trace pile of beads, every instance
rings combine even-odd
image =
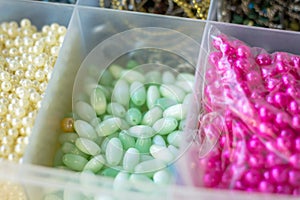
[[[7,159],[13,161],[20,161],[23,155],[25,147],[28,143],[28,139],[32,129],[38,109],[40,108],[42,99],[52,72],[55,63],[66,32],[66,28],[55,23],[50,26],[44,26],[40,32],[32,25],[30,20],[26,19],[21,19],[20,26],[15,22],[3,22],[0,26],[0,159]]]
[[[21,185],[11,182],[0,182],[0,189],[1,199],[6,200],[26,200],[28,199],[26,193],[24,189]]]
[[[204,169],[202,179],[204,186],[209,187],[271,193],[278,193],[300,195],[300,138],[299,134],[300,128],[300,89],[299,85],[300,75],[300,56],[293,55],[283,52],[269,54],[258,48],[251,48],[237,40],[231,40],[222,34],[213,38],[212,45],[216,51],[210,53],[208,58],[211,66],[206,73],[206,84],[204,88],[204,115],[211,123],[202,122],[200,137],[204,139],[206,135],[218,137],[216,144],[204,158],[199,160],[199,168]],[[215,117],[209,117],[216,113]]]
[[[194,76],[188,73],[174,74],[170,71],[157,71],[141,72],[135,68],[138,64],[135,60],[129,60],[126,65],[127,69],[115,64],[111,65],[103,74],[97,87],[93,89],[88,102],[79,101],[73,106],[74,120],[72,124],[72,118],[65,118],[62,123],[62,129],[66,132],[60,135],[59,140],[61,147],[58,151],[54,164],[56,166],[63,166],[75,171],[89,171],[104,176],[115,177],[115,186],[124,186],[123,182],[129,180],[133,182],[144,181],[150,183],[167,184],[173,181],[170,165],[179,155],[179,144],[182,138],[189,101],[191,97]]]

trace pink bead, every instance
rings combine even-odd
[[[274,97],[274,102],[277,106],[282,107],[286,107],[288,104],[289,100],[289,96],[284,93],[279,92],[275,94]]]
[[[225,42],[221,44],[220,47],[220,51],[225,54],[228,55],[236,53],[235,52],[234,48],[232,47],[230,47],[232,46],[228,43]]]
[[[243,178],[243,182],[246,186],[250,187],[257,186],[262,179],[262,175],[258,170],[252,169],[250,169],[244,173]]]
[[[294,141],[294,151],[298,152],[299,154],[300,152],[300,137],[297,137]]]
[[[299,93],[294,86],[291,85],[287,87],[286,92],[288,94],[292,97],[296,98],[299,97]]]
[[[245,190],[246,189],[242,182],[243,181],[236,181],[234,188],[234,189],[239,190]]]
[[[248,46],[244,45],[239,45],[241,46],[237,47],[236,51],[236,55],[239,57],[244,58],[248,58],[251,54],[251,50]]]
[[[247,72],[255,67],[255,65],[253,61],[247,59],[239,58],[235,61],[234,66],[236,68],[238,68],[244,72]]]
[[[296,188],[294,188],[292,194],[295,196],[300,196],[300,187],[299,186]]]
[[[285,184],[283,185],[277,185],[276,189],[276,193],[283,194],[292,194],[293,190],[293,188],[289,185]]]
[[[209,58],[209,62],[211,65],[216,67],[218,63],[218,62],[222,57],[222,53],[220,52],[212,52],[211,54],[210,52]]]
[[[204,179],[204,186],[209,187],[215,187],[220,183],[221,177],[222,177],[221,172],[217,171],[211,171],[206,173],[205,172]]]
[[[273,184],[266,181],[262,181],[260,182],[258,187],[260,192],[267,193],[273,193],[275,190],[275,188]]]
[[[276,146],[280,149],[277,149],[283,152],[281,153],[284,153],[288,155],[290,151],[291,150],[293,145],[291,140],[289,138],[281,137],[277,137],[276,140]]]
[[[266,157],[266,165],[269,169],[270,168],[274,166],[282,165],[287,163],[288,162],[284,160],[277,155],[275,154],[270,152]]]
[[[276,112],[275,121],[276,125],[277,123],[277,127],[282,128],[280,129],[287,127],[290,123],[291,125],[291,118],[287,113],[283,112],[278,112],[277,114]]]
[[[289,161],[292,166],[296,169],[300,169],[300,154],[298,153],[294,154],[293,155],[289,157]]]
[[[291,56],[291,64],[295,69],[299,69],[300,67],[300,57],[298,56]]]
[[[250,139],[247,143],[247,148],[250,152],[255,153],[261,153],[265,148],[263,143],[257,138],[254,138]]]
[[[294,85],[296,82],[296,78],[291,74],[286,74],[282,75],[282,78],[281,78],[284,85],[289,86],[290,85]]]
[[[272,61],[271,58],[272,57],[268,54],[261,54],[257,56],[256,59],[256,63],[260,65],[261,66],[270,65]]]
[[[271,179],[273,179],[276,183],[280,184],[285,183],[288,181],[288,169],[285,164],[285,166],[276,166],[271,169],[270,174]]]
[[[290,102],[288,106],[288,109],[291,114],[300,114],[299,111],[299,106],[297,102],[298,101],[293,100],[291,101]]]
[[[261,84],[261,77],[259,72],[255,71],[250,71],[246,76],[246,80],[251,84],[255,84],[257,86],[259,84]]]
[[[275,90],[273,89],[277,87],[280,82],[278,79],[272,78],[267,78],[269,79],[265,79],[265,81],[266,89],[269,91]]]
[[[263,106],[261,107],[260,107],[258,111],[260,119],[264,121],[272,121],[272,120],[274,117],[274,113],[271,112],[267,107]]]
[[[296,170],[293,170],[289,171],[289,184],[295,187],[299,187],[300,185],[300,171]]]
[[[260,135],[265,136],[272,136],[274,133],[273,128],[276,128],[270,124],[265,122],[262,122],[258,124],[258,131]]]
[[[292,127],[295,129],[300,130],[300,115],[294,115],[292,119]]]
[[[281,61],[284,62],[288,62],[289,60],[289,54],[284,52],[277,52],[279,53],[275,53],[274,58],[275,61],[277,62]]]
[[[263,155],[259,153],[255,154],[250,154],[248,158],[248,163],[250,167],[255,168],[263,168],[265,163],[265,160]]]
[[[215,81],[217,78],[218,77],[217,74],[216,70],[213,68],[209,68],[206,72],[205,78],[206,78],[205,80],[207,84],[209,84]]]
[[[215,49],[216,48],[218,50],[220,50],[220,45],[224,43],[227,39],[228,38],[224,35],[220,35],[214,38],[212,43]]]
[[[292,129],[288,128],[284,128],[286,129],[281,129],[280,132],[280,137],[286,138],[292,141],[295,139],[295,134]]]
[[[275,64],[275,65],[277,72],[281,73],[286,72],[290,69],[289,68],[284,62],[280,61]]]

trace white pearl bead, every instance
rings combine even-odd
[[[40,67],[44,65],[45,64],[45,60],[42,56],[38,56],[34,58],[34,62],[35,66]]]
[[[6,105],[2,104],[0,104],[0,116],[2,116],[6,114],[7,113],[7,109]]]
[[[1,84],[1,89],[6,92],[10,91],[12,88],[12,84],[8,81],[3,81]]]
[[[14,139],[10,136],[4,136],[2,139],[2,144],[12,145],[14,143]]]
[[[3,81],[9,81],[10,79],[10,74],[8,72],[4,71],[3,71],[1,72],[0,73],[0,80]]]
[[[53,46],[51,49],[51,55],[54,56],[58,56],[60,48],[59,46]]]
[[[29,37],[27,36],[23,38],[24,45],[27,46],[32,46],[33,44],[33,40]]]
[[[17,138],[19,134],[18,129],[14,128],[10,128],[9,130],[8,128],[8,136],[9,136],[15,139]]]
[[[42,27],[42,32],[43,34],[47,34],[50,30],[50,26],[46,25]]]
[[[18,118],[13,118],[11,122],[12,126],[16,128],[21,128],[22,127],[22,123],[20,119]]]

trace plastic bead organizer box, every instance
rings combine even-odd
[[[19,197],[25,199],[50,199],[56,196],[46,194],[62,194],[64,199],[81,199],[82,195],[91,199],[223,199],[292,199],[296,197],[271,194],[262,194],[223,190],[217,190],[192,187],[192,182],[185,185],[149,186],[152,192],[133,190],[113,190],[113,180],[103,177],[96,177],[84,174],[52,168],[54,155],[56,151],[58,137],[61,131],[60,126],[61,121],[72,109],[72,90],[77,72],[85,58],[98,44],[118,33],[136,28],[156,27],[176,31],[187,36],[199,44],[200,49],[193,49],[193,59],[201,61],[204,54],[209,48],[207,36],[212,25],[219,29],[222,33],[236,38],[250,45],[263,48],[270,52],[283,51],[295,54],[300,54],[298,46],[300,39],[300,35],[295,32],[284,31],[242,26],[211,21],[206,21],[172,17],[112,10],[93,7],[96,3],[92,1],[79,0],[76,5],[71,5],[41,2],[0,0],[0,22],[6,22],[15,21],[19,23],[22,19],[27,18],[40,30],[44,25],[56,23],[67,27],[67,31],[48,85],[31,134],[28,147],[25,152],[22,164],[16,164],[4,161],[0,162],[0,180],[3,181],[2,189],[11,188],[22,193]],[[197,130],[197,118],[201,109],[189,109],[189,128]],[[181,169],[180,178],[184,179],[188,172]],[[199,85],[202,80],[195,80],[195,84]],[[213,19],[213,9],[208,19]],[[197,63],[197,68],[201,68],[201,63]],[[108,51],[114,51],[115,46]]]

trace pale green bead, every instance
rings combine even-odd
[[[88,161],[87,159],[81,156],[72,154],[65,154],[63,157],[63,162],[66,166],[72,170],[77,171],[82,171],[84,167]]]
[[[184,119],[180,121],[179,126],[179,130],[184,130],[184,129],[186,125],[186,119]]]
[[[120,120],[121,120],[120,130],[127,130],[131,127],[130,126],[126,120],[121,118]]]
[[[126,80],[121,79],[117,81],[113,90],[113,100],[127,108],[128,108],[130,97],[129,89],[129,85]]]
[[[63,164],[62,159],[64,154],[61,149],[58,149],[56,152],[53,162],[53,166],[55,167],[64,165]]]
[[[155,122],[153,126],[152,127],[155,132],[161,135],[165,135],[173,131],[177,128],[178,124],[177,120],[174,118],[168,117],[164,117],[166,118],[162,118]]]
[[[125,190],[129,190],[130,188],[130,184],[128,184],[129,180],[129,174],[125,172],[119,172],[116,176],[114,180],[113,187],[116,190],[120,191]]]
[[[111,102],[113,103],[109,103],[107,107],[107,112],[115,117],[119,117],[121,118],[125,117],[126,113],[126,110],[123,105],[120,104],[115,102]]]
[[[65,154],[69,154],[78,155],[86,158],[89,156],[77,148],[74,144],[67,142],[63,144],[61,148],[62,152]]]
[[[189,81],[194,82],[195,78],[196,77],[192,74],[186,73],[180,73],[179,75],[178,73],[177,80],[180,81]]]
[[[164,161],[165,163],[169,163],[173,161],[174,159],[174,157],[172,153],[167,147],[154,144],[150,147],[150,154],[155,158],[158,160]]]
[[[171,184],[173,181],[172,174],[166,169],[162,170],[161,170],[155,173],[154,172],[153,178],[153,182],[160,185],[164,185]]]
[[[114,64],[112,65],[108,68],[108,69],[111,74],[115,79],[119,79],[122,75],[123,72],[123,68],[121,66]]]
[[[163,117],[171,117],[176,119],[177,120],[181,120],[185,119],[187,115],[188,105],[186,104],[176,104],[178,105],[174,105],[166,109],[163,113]]]
[[[153,137],[153,144],[159,145],[162,146],[166,146],[166,143],[164,139],[161,135],[157,135]]]
[[[150,145],[151,147],[152,143],[151,138],[138,138],[135,144],[135,148],[138,149],[139,152],[142,153],[149,153]]]
[[[145,154],[141,154],[140,161],[142,162],[150,160],[153,160],[155,158],[153,156]],[[149,147],[150,149],[151,144]],[[149,150],[148,151],[149,153]]]
[[[155,102],[155,106],[157,106],[164,110],[171,106],[178,104],[177,101],[174,100],[169,98],[158,98]]]
[[[111,98],[113,89],[111,87],[107,86],[97,85],[97,89],[98,88],[102,91],[105,96],[106,100],[106,102],[109,102]]]
[[[119,172],[119,170],[115,168],[107,168],[105,169],[101,171],[100,170],[100,175],[108,177],[116,177]]]
[[[140,82],[137,81],[133,82],[130,86],[130,97],[132,101],[135,105],[139,106],[143,105],[146,101],[146,97],[147,97],[145,88],[143,84]]]
[[[131,84],[132,83],[136,81],[139,82],[143,83],[145,82],[145,78],[144,75],[137,71],[133,70],[125,70],[123,71],[122,72],[122,79],[126,80],[127,82]]]
[[[93,119],[96,118],[96,113],[95,111],[90,104],[87,103],[82,101],[78,101],[75,105],[75,109],[74,112],[77,118],[78,117],[80,119],[85,120],[83,121],[89,122]]]
[[[91,125],[95,128],[101,123],[101,119],[98,117],[95,118],[90,121],[90,125]]]
[[[162,82],[161,72],[160,72],[156,70],[152,71],[150,71],[146,73],[145,77],[146,79],[146,83],[149,84],[161,84]]]
[[[174,85],[169,84],[165,84],[161,86],[160,89],[161,96],[172,99],[180,103],[184,100],[185,94],[184,90],[183,90],[180,88]]]
[[[176,80],[174,74],[168,71],[164,71],[166,72],[163,72],[162,78],[162,82],[165,84],[173,84],[175,81]]]
[[[161,118],[162,118],[163,114],[163,112],[161,108],[159,107],[153,107],[153,108],[146,112],[144,116],[143,117],[141,124],[149,126],[152,126],[155,122]]]
[[[106,137],[104,138],[110,138],[108,139],[117,138],[119,137],[119,132],[118,131],[114,133],[110,135],[109,135]]]
[[[119,138],[122,143],[123,146],[125,150],[126,150],[132,147],[135,147],[135,139],[129,135],[128,136],[128,132],[124,130],[119,133]]]
[[[102,118],[103,121],[105,121],[105,120],[115,117],[112,115],[104,115]]]
[[[156,100],[159,98],[160,98],[160,94],[159,90],[157,86],[150,86],[147,91],[147,97],[146,102],[147,100],[147,105],[148,109],[150,109],[154,107],[155,105]]]
[[[100,147],[94,142],[91,140],[84,138],[78,138],[75,143],[76,147],[81,151],[89,155],[90,155],[94,156],[99,154],[101,151]]]
[[[140,111],[136,108],[131,108],[127,111],[126,116],[125,118],[129,125],[133,125],[132,126],[140,124],[140,123],[142,119],[142,115]]]
[[[78,138],[78,134],[74,133],[62,133],[64,134],[60,134],[59,137],[59,142],[60,144],[64,144],[66,142],[75,143],[76,139]]]
[[[113,138],[108,142],[105,153],[107,164],[111,166],[117,166],[121,161],[123,157],[123,147],[121,141],[117,138]]]
[[[121,122],[120,118],[116,117],[112,117],[114,118],[110,118],[103,121],[96,127],[96,131],[99,137],[100,136],[107,136],[114,133],[118,130],[119,130],[120,126],[121,126]]]
[[[128,134],[133,137],[142,138],[149,138],[155,135],[155,133],[152,127],[144,125],[136,125],[138,126],[134,126],[128,129]]]
[[[179,155],[180,152],[179,149],[172,145],[169,145],[168,148],[175,158]]]
[[[188,93],[185,97],[182,104],[186,105],[190,105],[193,97],[193,94],[192,93]]]
[[[101,149],[104,150],[106,149],[108,143],[111,138],[105,137],[100,146]]]
[[[101,74],[99,82],[100,85],[109,86],[112,84],[114,78],[113,77],[109,70],[104,70]]]
[[[139,64],[137,61],[133,60],[129,60],[126,65],[127,70],[128,69],[132,69],[138,66]]]
[[[89,170],[93,172],[94,173],[96,173],[100,171],[105,164],[105,157],[104,159],[103,155],[98,155],[94,157],[90,160],[88,162],[85,166],[83,170],[86,171],[84,170]]]
[[[80,137],[85,138],[92,140],[96,140],[97,136],[97,134],[93,127],[88,123],[82,120],[76,120],[74,123],[74,127],[77,133]]]
[[[107,104],[106,98],[104,93],[101,88],[97,87],[98,88],[93,89],[91,94],[90,97],[90,101],[93,108],[97,114],[98,115],[104,114],[106,110]]]
[[[125,152],[123,160],[123,166],[124,170],[128,171],[129,172],[133,172],[135,167],[140,161],[140,155],[139,151],[135,148],[130,148]]]
[[[179,130],[175,131],[174,131],[167,136],[167,142],[172,145],[176,147],[179,147],[180,146],[180,142],[181,142],[183,138],[182,139],[183,135],[183,131],[177,131]]]
[[[183,90],[187,93],[192,93],[193,91],[193,82],[189,81],[177,81],[176,80],[175,85]]]
[[[152,159],[154,160],[149,160],[139,163],[135,168],[135,172],[138,173],[146,173],[153,172],[163,169],[167,166],[165,162],[157,159]]]
[[[145,175],[141,174],[132,174],[129,179],[129,180],[133,186],[133,189],[138,191],[148,193],[150,194],[150,192],[155,192],[157,189],[153,183],[153,182],[150,178]]]

